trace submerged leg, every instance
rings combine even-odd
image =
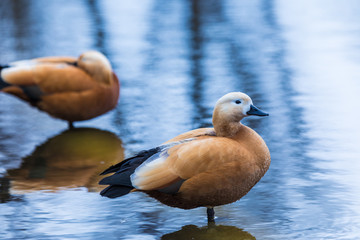
[[[208,207],[207,210],[208,223],[215,223],[214,216],[215,215],[214,208],[212,207]]]

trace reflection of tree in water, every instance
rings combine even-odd
[[[93,33],[94,42],[95,40],[94,46],[97,50],[101,51],[103,54],[108,55],[108,52],[106,48],[106,32],[105,25],[103,17],[101,10],[101,6],[99,6],[99,1],[95,0],[89,0],[85,3],[88,7],[89,14],[89,18],[93,21],[92,27],[94,32]]]
[[[108,166],[123,160],[124,156],[124,152],[121,140],[113,133],[101,130],[89,128],[76,128],[78,129],[68,130],[50,139],[43,144],[37,147],[31,155],[24,158],[20,168],[7,171],[11,182],[11,190],[18,192],[22,192],[38,190],[58,190],[64,188],[85,187],[92,191],[98,191],[101,187],[97,184],[100,178],[98,175]]]
[[[42,38],[43,31],[42,26],[44,20],[42,17],[44,8],[39,8],[38,5],[39,1],[13,0],[2,0],[0,8],[0,34],[4,37],[0,49],[5,49],[8,55],[9,53],[8,49],[12,49],[15,57],[20,59],[24,58],[28,58],[31,56],[37,56],[41,55],[43,43]]]
[[[194,105],[193,128],[204,127],[209,127],[208,119],[212,116],[207,114],[207,107],[203,104],[206,100],[204,96],[205,82],[208,81],[206,72],[207,70],[205,66],[206,54],[205,49],[211,40],[212,36],[207,36],[205,32],[206,28],[211,25],[212,19],[221,20],[222,10],[222,3],[218,1],[202,1],[194,0],[190,1],[189,12],[188,27],[190,36],[189,49],[190,75],[192,82],[189,93],[191,98],[191,103]]]
[[[233,226],[222,226],[224,225],[202,227],[200,228],[194,225],[188,225],[183,227],[178,231],[171,233],[163,235],[161,239],[164,240],[221,240],[252,240],[257,239],[249,233],[243,230]]]
[[[191,94],[192,102],[195,108],[193,119],[193,123],[194,127],[198,127],[199,121],[203,121],[206,109],[202,104],[203,96],[202,97],[204,77],[205,78],[203,71],[204,71],[202,64],[203,64],[203,36],[202,31],[201,12],[201,2],[199,1],[193,0],[190,7],[191,9],[189,16],[190,42],[190,58],[191,66],[190,74],[192,79]]]

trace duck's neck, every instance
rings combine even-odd
[[[215,131],[216,135],[216,136],[223,137],[232,137],[236,135],[240,130],[243,125],[239,122],[232,122],[234,123],[229,123],[225,125],[216,126],[216,127],[214,126]]]
[[[223,137],[232,137],[236,135],[240,130],[243,125],[239,122],[241,121],[234,121],[230,122],[225,120],[225,119],[215,117],[213,120],[214,129],[215,129],[216,136]]]
[[[111,84],[111,80],[112,72],[106,71],[100,71],[102,72],[98,71],[100,72],[96,72],[94,76],[94,80],[95,78],[97,82],[101,82],[107,84]]]
[[[92,77],[96,82],[101,83],[107,84],[111,84],[112,80],[112,69],[110,68],[106,68],[105,66],[93,67],[91,64],[90,66],[84,65],[80,65],[80,67]]]

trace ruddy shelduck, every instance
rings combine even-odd
[[[77,58],[71,57],[47,57],[13,62],[7,65],[0,66],[1,73],[0,84],[0,91],[11,94],[25,101],[56,118],[62,119],[68,121],[71,128],[74,121],[78,121],[87,120],[103,114],[114,108],[117,104],[119,96],[119,82],[112,69],[110,62],[102,53],[95,51],[86,51]]]
[[[111,185],[101,191],[101,195],[111,198],[122,196],[133,191],[141,191],[169,206],[185,209],[200,207],[207,207],[208,221],[214,222],[214,212],[213,207],[231,203],[238,200],[248,193],[251,188],[261,179],[268,169],[271,161],[269,150],[264,141],[255,131],[239,122],[244,118],[251,115],[262,116],[268,116],[268,114],[255,107],[250,97],[240,92],[233,92],[221,97],[217,102],[213,114],[213,128],[201,128],[184,133],[157,147],[140,152],[136,155],[106,169],[102,174],[116,173],[103,179],[99,183],[105,185]]]

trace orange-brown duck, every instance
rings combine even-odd
[[[242,197],[259,181],[269,168],[270,162],[270,153],[263,139],[253,130],[240,122],[243,118],[251,115],[262,116],[269,115],[254,106],[250,97],[243,93],[234,92],[225,95],[217,101],[213,114],[213,122],[214,128],[201,128],[184,133],[155,148],[140,152],[135,156],[127,159],[105,170],[102,174],[116,173],[101,180],[99,184],[110,185],[102,191],[101,195],[112,198],[119,197],[133,191],[143,191],[152,197],[169,206],[185,209],[200,207],[208,207],[208,222],[214,221],[214,214],[213,207],[230,203],[238,200]]]
[[[56,118],[62,119],[68,121],[71,128],[74,121],[78,121],[87,120],[103,114],[114,108],[117,104],[119,95],[119,82],[116,76],[113,72],[110,62],[102,53],[95,51],[87,51],[77,58],[71,57],[47,57],[13,62],[7,65],[0,66],[1,73],[0,84],[0,91],[11,94],[25,101]]]

